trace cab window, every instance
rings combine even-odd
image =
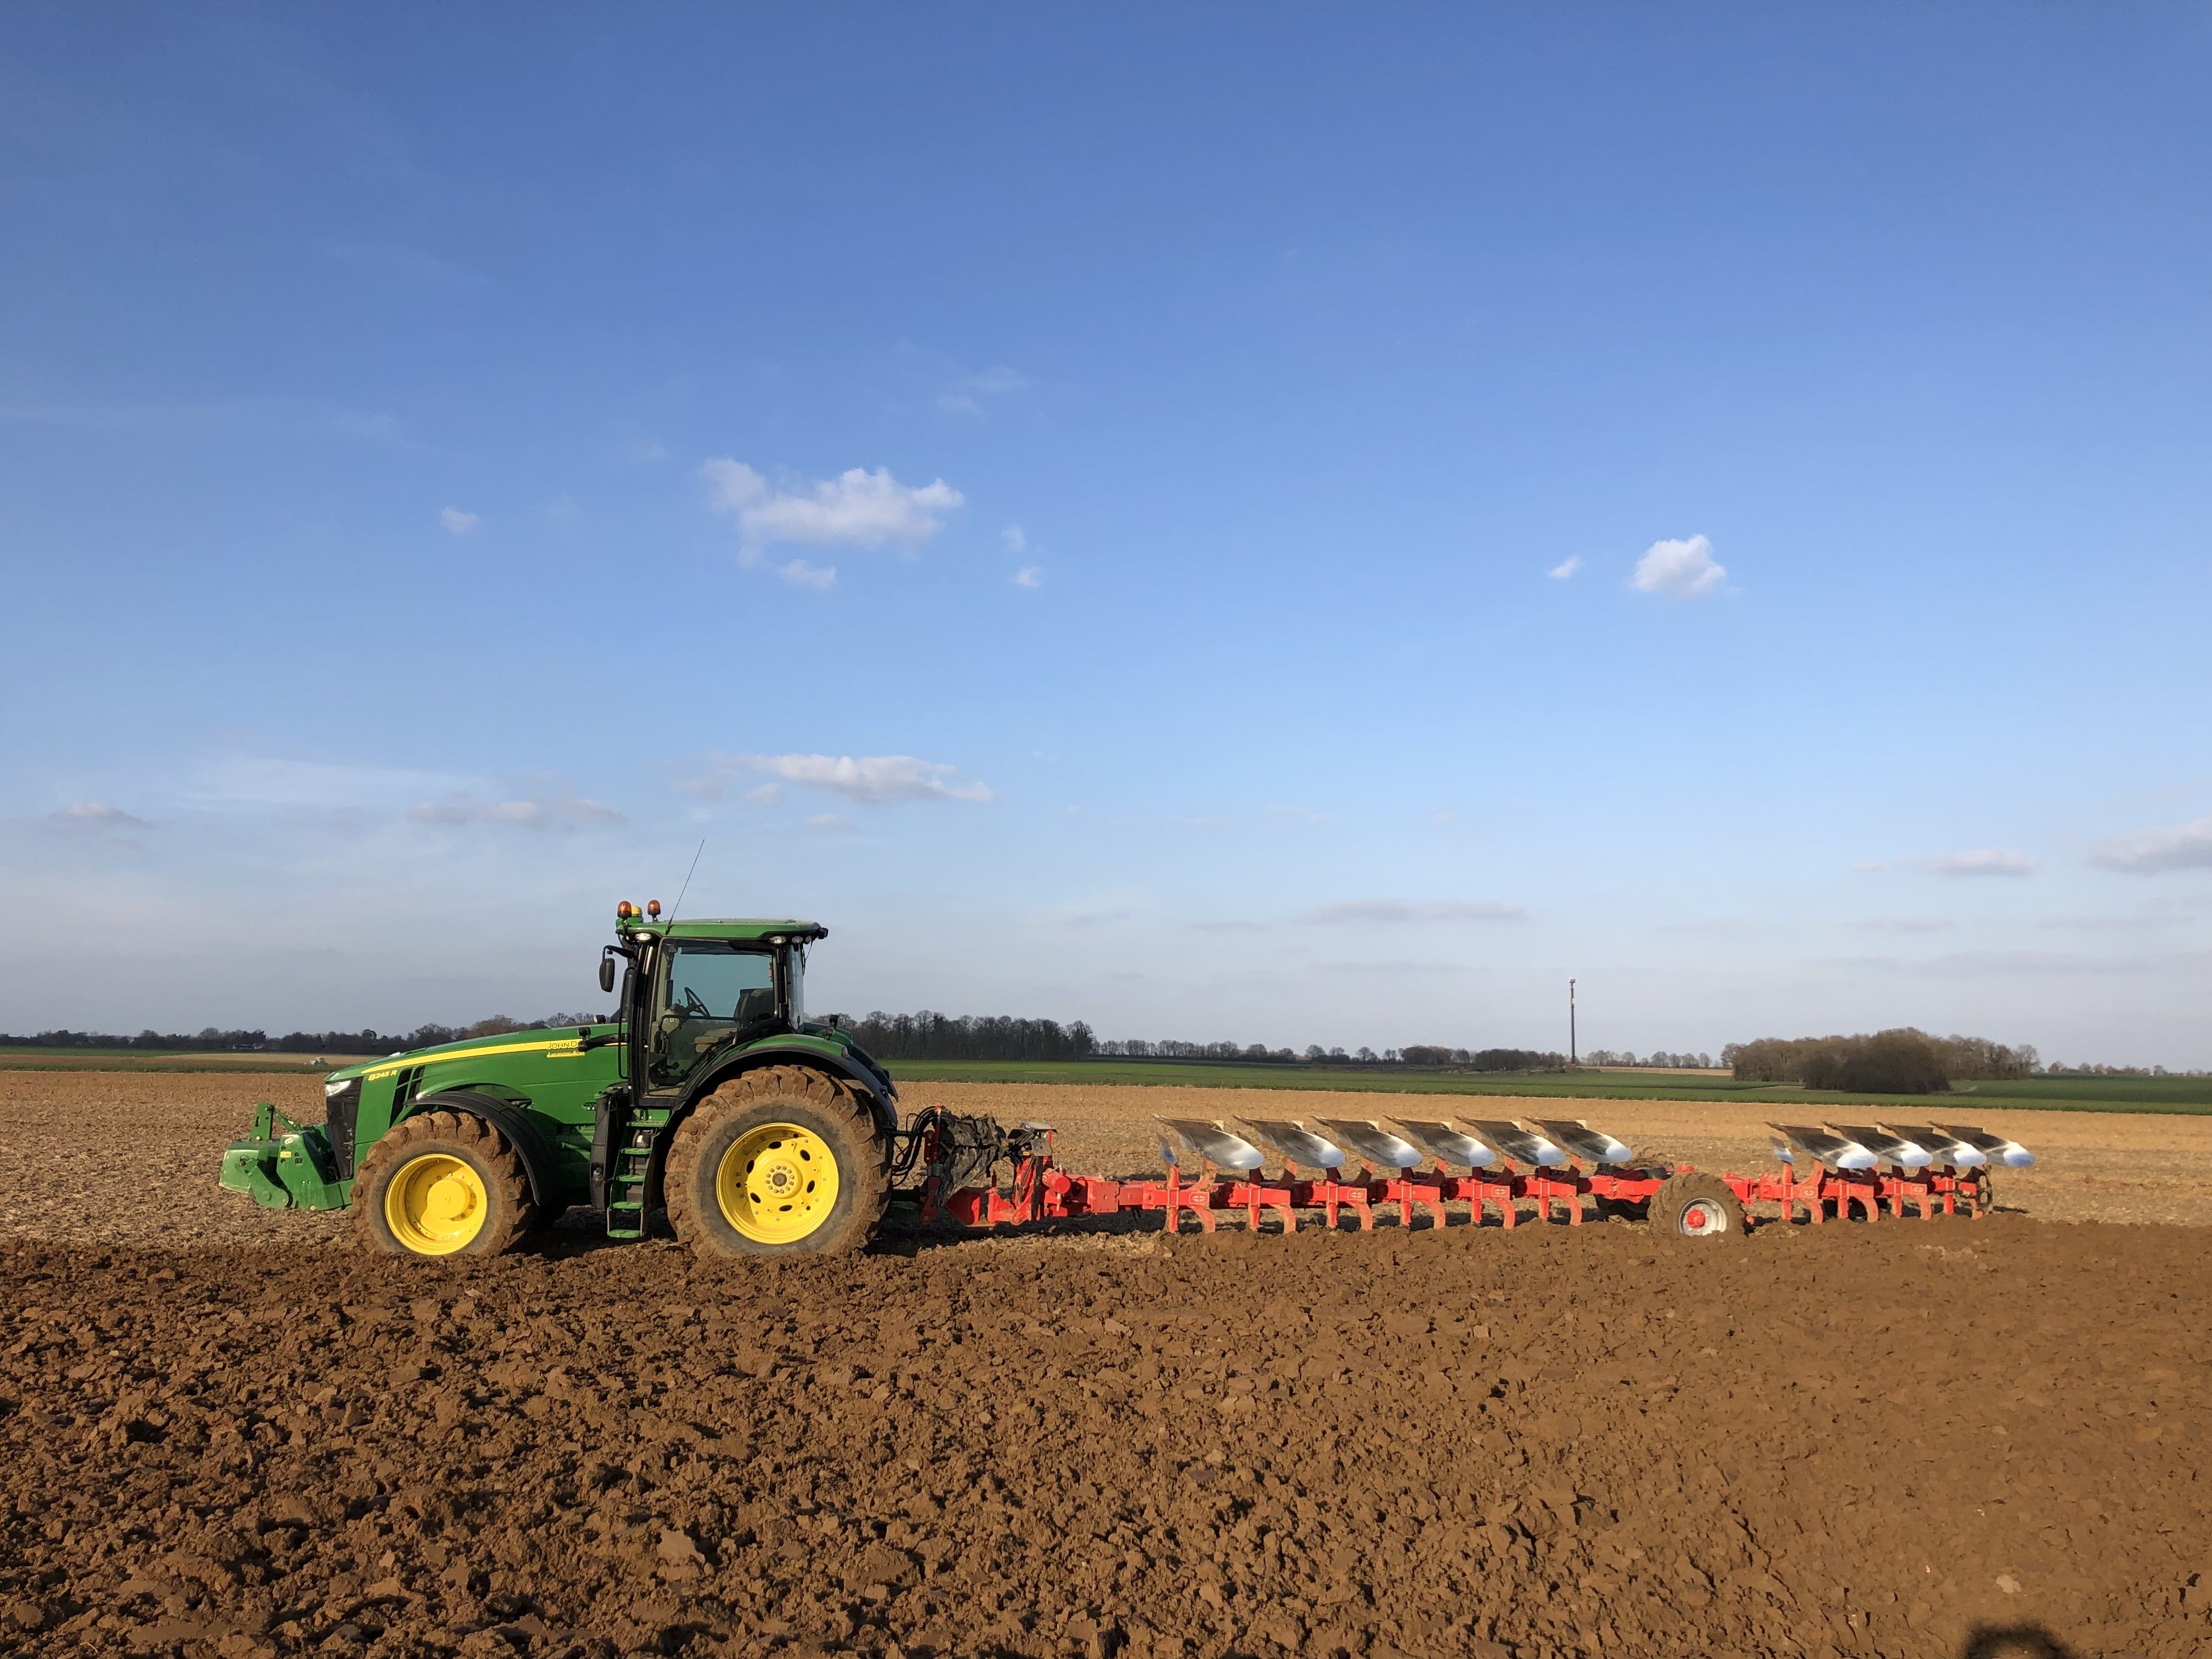
[[[656,1081],[680,1081],[712,1050],[750,1029],[774,1022],[777,1014],[773,955],[736,947],[720,941],[678,941],[669,952],[653,1041],[652,1070]]]

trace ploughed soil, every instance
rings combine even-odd
[[[595,1243],[584,1216],[513,1255],[481,1263],[407,1264],[354,1254],[342,1218],[264,1215],[211,1188],[214,1146],[239,1127],[238,1101],[191,1096],[174,1076],[112,1079],[109,1099],[74,1101],[131,1128],[74,1156],[34,1097],[0,1095],[0,1655],[280,1656],[946,1656],[1595,1659],[1600,1656],[2191,1656],[2212,1652],[2212,1283],[2200,1229],[1996,1218],[1770,1229],[1717,1246],[1673,1245],[1632,1224],[1170,1238],[1148,1230],[1015,1238],[904,1234],[860,1259],[698,1263],[672,1243]],[[1146,1111],[1060,1113],[1109,1170],[1169,1091],[1137,1091]],[[2059,1163],[2033,1113],[2002,1125]],[[111,1204],[131,1212],[131,1243],[102,1242]],[[1205,1116],[1238,1115],[1220,1091],[1194,1091]]]
[[[2033,1633],[2030,1654],[2184,1656],[2212,1651],[2212,1345],[2201,1232],[1992,1220],[1767,1231],[1729,1248],[1663,1247],[1634,1224],[1195,1239],[912,1241],[874,1257],[792,1264],[699,1265],[671,1243],[549,1250],[430,1269],[327,1250],[215,1246],[163,1252],[15,1243],[0,1249],[0,1652],[221,1655],[684,1654],[1486,1656],[1984,1654],[1990,1631]]]

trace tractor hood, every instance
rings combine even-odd
[[[401,1052],[334,1069],[325,1076],[326,1093],[335,1093],[347,1083],[386,1075],[446,1060],[494,1056],[512,1053],[573,1054],[584,1036],[616,1036],[623,1030],[618,1022],[599,1022],[588,1026],[569,1025],[491,1034]],[[887,1072],[872,1058],[848,1030],[824,1023],[809,1020],[794,1028],[782,1028],[787,1038],[796,1036],[837,1051],[876,1080],[887,1098],[895,1098],[896,1091]]]
[[[612,1035],[621,1030],[618,1023],[603,1022],[592,1024],[538,1028],[466,1037],[334,1069],[326,1075],[326,1085],[430,1063],[438,1060],[487,1055],[520,1050],[540,1053],[574,1051],[582,1035]]]

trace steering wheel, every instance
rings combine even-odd
[[[714,1016],[693,988],[686,986],[682,992],[682,1006],[687,1013],[696,1014],[698,1018],[712,1019]]]

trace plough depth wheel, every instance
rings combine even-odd
[[[1971,1183],[1962,1179],[1960,1195],[1966,1200],[1971,1212],[1977,1217],[1986,1215],[1995,1208],[1993,1176],[1986,1167],[1972,1171]]]
[[[1747,1236],[1747,1226],[1744,1206],[1729,1184],[1717,1176],[1700,1172],[1677,1174],[1662,1182],[1649,1202],[1648,1220],[1658,1237],[1669,1242],[1741,1239]]]

